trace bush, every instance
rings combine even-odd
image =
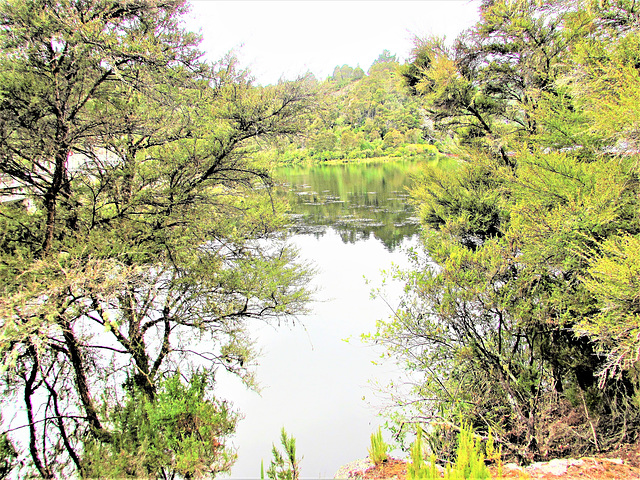
[[[283,426],[281,433],[281,443],[284,449],[284,455],[280,453],[274,444],[272,448],[273,459],[267,473],[268,478],[272,480],[298,480],[300,472],[299,467],[300,460],[296,456],[296,439],[292,436],[288,436]]]
[[[226,403],[207,398],[206,392],[210,379],[206,373],[195,373],[186,385],[181,381],[180,373],[159,382],[158,392],[154,400],[150,400],[134,387],[130,390],[125,404],[106,407],[109,411],[109,420],[115,426],[112,442],[103,442],[97,439],[87,441],[84,452],[83,465],[83,475],[90,478],[103,477],[132,477],[145,478],[168,477],[179,475],[183,477],[198,477],[228,472],[235,459],[235,454],[223,443],[235,430],[237,415],[229,410]]]
[[[458,444],[455,463],[447,465],[444,474],[444,480],[463,480],[470,479],[479,480],[492,478],[485,464],[485,456],[482,452],[481,443],[474,435],[472,428],[464,423],[458,435]],[[441,479],[440,474],[436,466],[436,454],[431,454],[429,466],[425,464],[423,456],[422,437],[422,428],[418,424],[416,440],[411,447],[410,454],[412,462],[407,465],[407,480],[426,480]],[[490,458],[499,460],[499,452],[495,448],[490,434],[486,447],[487,454]],[[501,473],[497,476],[501,478]],[[498,463],[500,471],[500,463]]]
[[[384,442],[380,428],[378,428],[377,432],[371,434],[371,445],[368,450],[370,459],[374,462],[374,464],[378,465],[384,462],[388,459],[387,451],[389,450],[389,446]]]

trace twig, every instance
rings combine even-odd
[[[587,418],[589,422],[591,428],[595,446],[597,451],[600,452],[600,450],[599,446],[595,429],[593,424],[590,418],[586,404],[583,391],[582,393],[581,391],[581,395],[585,412]]]

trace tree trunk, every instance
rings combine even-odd
[[[91,396],[84,361],[70,324],[61,318],[59,322],[68,352],[69,357],[74,371],[76,390],[79,396],[87,417],[88,422],[92,429],[95,436],[104,441],[109,441],[111,437],[110,432],[103,428]]]
[[[52,245],[55,231],[55,225],[57,214],[57,205],[58,197],[62,188],[64,178],[66,177],[65,172],[67,165],[67,158],[68,150],[66,146],[58,148],[54,161],[54,168],[51,183],[45,194],[44,199],[45,209],[47,213],[46,218],[45,236],[42,248],[44,256],[48,253]]]

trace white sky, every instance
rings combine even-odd
[[[366,71],[384,49],[396,54],[401,61],[409,57],[415,36],[435,35],[445,36],[450,42],[463,30],[477,22],[479,2],[467,0],[374,0],[277,0],[191,0],[192,8],[187,21],[187,29],[202,32],[203,38],[202,49],[207,52],[208,60],[218,60],[231,50],[235,51],[243,67],[248,67],[260,84],[275,83],[282,77],[290,80],[311,70],[320,81],[332,74],[334,66],[346,64],[354,67],[359,66]]]

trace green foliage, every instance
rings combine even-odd
[[[258,89],[230,56],[213,65],[201,62],[197,36],[180,28],[187,4],[180,0],[118,3],[100,0],[89,2],[59,2],[54,10],[46,1],[1,2],[0,59],[0,171],[6,195],[15,195],[20,202],[0,204],[0,348],[2,401],[21,403],[25,415],[10,426],[28,435],[30,463],[24,466],[44,478],[79,476],[91,471],[117,476],[154,474],[164,468],[166,474],[203,475],[227,469],[230,453],[214,446],[214,435],[225,436],[235,421],[225,406],[213,400],[211,383],[198,380],[201,369],[223,368],[254,387],[255,353],[246,320],[258,318],[280,322],[305,309],[311,271],[297,260],[297,253],[278,236],[285,223],[285,205],[271,196],[270,161],[256,154],[264,140],[288,138],[297,133],[312,101],[307,79]],[[179,370],[190,383],[185,387],[169,382]],[[181,394],[193,399],[193,410],[178,401]],[[178,429],[173,419],[182,414],[187,423]],[[99,451],[112,461],[101,464]]]
[[[336,67],[331,77],[315,86],[321,108],[313,114],[305,117],[307,135],[302,139],[279,144],[272,154],[280,164],[292,164],[349,159],[353,160],[393,156],[423,158],[439,154],[439,150],[430,143],[433,137],[431,123],[423,121],[424,111],[417,100],[404,92],[397,76],[397,71],[400,67],[396,56],[385,50],[374,63],[366,74],[359,67],[353,68],[346,65]]]
[[[384,441],[380,427],[376,430],[378,431],[371,434],[370,439],[370,445],[368,449],[369,457],[374,463],[376,465],[382,464],[384,462],[388,459],[387,453],[389,449],[389,445]]]
[[[82,475],[90,478],[111,477],[155,478],[176,473],[186,478],[210,476],[229,471],[235,455],[225,447],[224,440],[235,431],[237,415],[229,411],[227,404],[205,398],[208,381],[207,376],[204,372],[194,374],[188,384],[183,385],[179,372],[160,383],[156,397],[151,401],[133,387],[123,405],[105,406],[109,411],[108,419],[114,426],[114,441],[106,443],[90,439],[85,445]]]
[[[347,65],[340,66],[336,66],[331,77],[329,77],[328,81],[333,82],[339,87],[343,87],[347,85],[352,82],[359,80],[364,77],[364,71],[359,67],[353,68]]]
[[[495,169],[490,165],[482,165],[483,158],[478,158],[477,163],[472,166],[467,164],[457,165],[450,169],[442,169],[439,165],[426,167],[416,178],[415,187],[412,192],[412,198],[415,202],[422,221],[427,227],[436,228],[446,234],[459,239],[462,244],[472,246],[489,238],[500,235],[501,225],[505,218],[505,213],[502,207],[502,182],[493,175]]]
[[[599,304],[599,312],[596,316],[579,324],[578,329],[582,329],[583,333],[597,340],[598,346],[602,353],[607,355],[608,360],[604,367],[606,376],[613,376],[621,372],[633,370],[636,364],[640,338],[639,298],[640,288],[639,282],[640,240],[637,236],[626,235],[609,237],[603,245],[600,253],[590,258],[590,264],[584,281],[586,289],[597,297]]]
[[[505,1],[483,2],[481,21],[449,47],[435,38],[417,41],[414,61],[400,70],[409,91],[423,101],[437,132],[458,155],[458,166],[447,171],[430,169],[418,178],[413,193],[425,226],[424,253],[415,253],[413,270],[397,273],[406,284],[406,297],[393,320],[380,325],[375,340],[386,342],[391,352],[403,359],[417,382],[411,394],[400,402],[413,407],[406,415],[434,421],[428,438],[434,451],[453,456],[450,425],[460,420],[494,434],[508,455],[525,462],[550,456],[578,455],[607,448],[636,436],[640,426],[637,398],[637,238],[640,233],[636,96],[640,88],[636,69],[640,36],[633,3]]]
[[[296,442],[294,436],[288,436],[283,426],[281,433],[281,443],[285,453],[281,453],[274,444],[272,448],[273,459],[267,472],[267,475],[270,480],[298,480],[300,473],[299,464],[302,458],[298,459],[296,456]]]
[[[13,444],[6,433],[3,433],[0,437],[0,479],[7,478],[11,473],[17,464],[18,454]]]

